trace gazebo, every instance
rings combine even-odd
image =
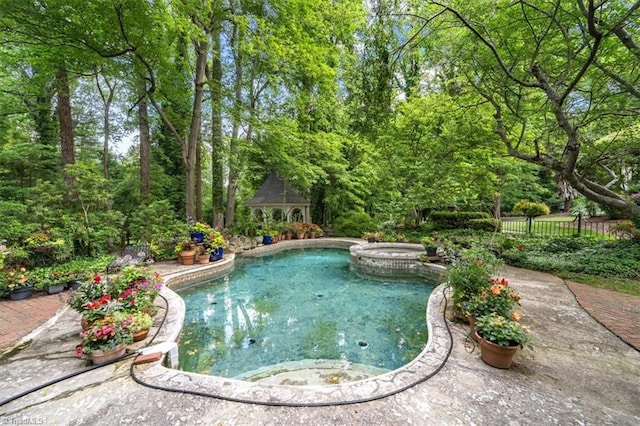
[[[263,221],[307,222],[308,222],[310,217],[309,210],[310,202],[299,194],[295,189],[278,177],[276,173],[271,173],[262,185],[254,197],[245,204],[251,208],[252,216],[258,220]]]

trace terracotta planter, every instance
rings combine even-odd
[[[187,251],[182,251],[180,255],[182,262],[183,265],[193,265],[195,262],[195,257],[196,253],[195,250],[191,250]]]
[[[498,345],[482,338],[476,331],[475,334],[481,349],[481,359],[487,364],[496,368],[507,369],[511,367],[513,358],[519,347],[518,345],[506,347]]]
[[[306,234],[305,232],[297,232],[296,234],[296,238],[299,239],[304,239]]]
[[[134,333],[133,334],[133,341],[136,342],[144,340],[148,335],[150,329],[145,329],[138,332]]]
[[[205,255],[200,255],[198,258],[198,263],[202,264],[206,264],[210,262],[210,254],[208,253]]]
[[[292,238],[292,233],[289,232],[285,234],[285,239],[287,240],[291,240]]]
[[[108,350],[98,350],[92,351],[89,355],[94,365],[104,364],[115,360],[123,356],[125,352],[127,347],[125,344],[122,344]]]

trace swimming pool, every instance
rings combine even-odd
[[[284,252],[265,257],[236,261],[235,270],[229,275],[179,292],[186,304],[186,315],[179,345],[181,370],[251,380],[273,374],[294,363],[308,366],[310,361],[331,360],[334,364],[367,370],[369,376],[396,369],[408,363],[420,353],[427,341],[425,314],[427,300],[436,283],[416,279],[399,281],[390,278],[376,279],[359,274],[351,267],[348,250],[340,249],[303,249]]]

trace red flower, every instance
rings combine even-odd
[[[99,275],[95,275],[93,279],[93,281],[95,284],[99,284],[101,281],[101,277]]]
[[[81,356],[83,353],[83,349],[82,345],[78,345],[76,348],[76,354],[77,356]]]

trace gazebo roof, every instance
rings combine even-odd
[[[252,207],[284,205],[299,205],[306,206],[311,204],[292,187],[290,185],[279,178],[276,173],[271,173],[267,178],[258,191],[255,196],[246,203],[247,206]]]

